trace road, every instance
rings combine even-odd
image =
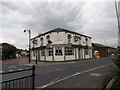
[[[91,60],[87,60],[76,62],[75,62],[68,64],[51,65],[47,66],[36,66],[36,73],[35,86],[38,88],[50,87],[50,86],[52,87],[60,86],[60,85],[57,86],[57,84],[61,82],[67,82],[68,78],[66,80],[66,77],[70,77],[69,80],[73,78],[73,77],[77,78],[76,75],[77,73],[78,75],[78,77],[80,73],[81,74],[81,72],[85,72],[87,73],[83,73],[81,76],[81,78],[79,77],[79,83],[82,83],[79,85],[77,86],[75,86],[80,88],[82,87],[82,84],[86,83],[84,82],[83,82],[85,78],[86,77],[90,78],[92,75],[89,75],[93,73],[93,75],[93,77],[95,73],[95,75],[99,75],[99,73],[101,77],[100,77],[94,81],[91,79],[87,79],[87,86],[84,86],[87,88],[92,87],[92,88],[96,87],[100,87],[98,83],[96,86],[96,82],[98,80],[103,79],[105,76],[109,71],[108,69],[111,67],[105,66],[110,64],[113,62],[108,58],[101,58],[103,59]],[[25,66],[14,64],[3,64],[3,67],[1,72],[11,71],[25,69],[27,68],[31,68],[31,66]],[[21,74],[11,75],[7,76],[9,77],[3,76],[3,80],[10,78],[13,78],[23,75],[23,76],[29,73],[23,73]],[[66,83],[66,87],[72,87],[71,85],[69,86],[69,82],[68,85]],[[61,87],[65,87],[63,86],[61,84]],[[78,80],[76,79],[75,79],[73,80]],[[56,85],[56,86],[52,86],[55,85]],[[83,80],[81,80],[82,78]],[[52,85],[51,83],[52,81]],[[57,81],[58,83],[56,83]],[[74,86],[72,86],[74,87],[76,87]],[[92,81],[94,82],[91,82]]]
[[[109,74],[110,70],[110,66],[107,66],[102,68],[96,69],[95,67],[95,70],[91,70],[84,72],[74,74],[70,77],[64,79],[58,80],[60,81],[53,82],[49,84],[47,84],[47,88],[97,88],[95,89],[100,88],[102,88],[104,78]]]

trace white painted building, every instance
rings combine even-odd
[[[57,29],[54,29],[45,33],[39,35],[31,39],[31,58],[32,60],[47,61],[62,61],[75,60],[79,60],[92,58],[92,50],[91,37],[80,34],[76,32],[71,31],[60,28],[55,28]]]
[[[0,42],[0,60],[2,60],[2,44]]]

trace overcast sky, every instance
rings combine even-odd
[[[18,48],[26,49],[27,48],[28,40],[28,33],[24,33],[23,30],[26,29],[30,29],[32,33],[32,37],[36,36],[39,33],[43,33],[47,31],[51,30],[57,27],[75,31],[82,34],[92,37],[92,42],[104,44],[106,43],[106,45],[116,47],[118,44],[118,30],[117,25],[116,14],[114,4],[114,2],[88,2],[87,0],[84,2],[29,2],[2,2],[0,3],[1,9],[1,13],[2,13],[0,17],[2,20],[2,22],[0,22],[0,43],[5,42],[15,45]]]

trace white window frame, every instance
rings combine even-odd
[[[70,47],[65,47],[65,55],[74,55],[74,48]]]
[[[74,36],[74,42],[78,42],[82,39],[81,38],[80,36]]]
[[[55,47],[55,55],[58,56],[62,56],[63,54],[62,47]]]
[[[43,37],[40,38],[41,44],[42,47],[43,45]]]
[[[68,34],[67,39],[68,37],[68,43],[71,43],[71,38],[72,38],[71,34]]]
[[[47,48],[46,51],[47,56],[53,56],[53,48]]]

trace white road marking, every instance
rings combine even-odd
[[[95,73],[93,73],[89,75],[93,76],[101,76],[101,74]]]
[[[43,88],[45,88],[49,86],[62,81],[71,77],[85,73],[89,72],[90,71],[91,71],[105,67],[111,64],[106,64],[108,65],[105,65],[98,67],[87,70],[82,72],[78,72],[72,75],[66,77],[58,80],[56,81],[52,81],[47,84],[43,85],[39,87],[37,87],[38,89]]]
[[[12,69],[8,71],[14,71]]]
[[[55,79],[50,82],[51,83],[61,78],[59,77]]]
[[[25,68],[28,69],[30,68]]]
[[[19,69],[17,70],[24,70],[21,68]]]
[[[0,71],[0,73],[1,73],[5,71]]]
[[[78,72],[74,74],[71,76],[75,76],[81,74]]]
[[[18,68],[16,66],[12,65],[11,65],[7,68],[11,69],[9,68]]]

